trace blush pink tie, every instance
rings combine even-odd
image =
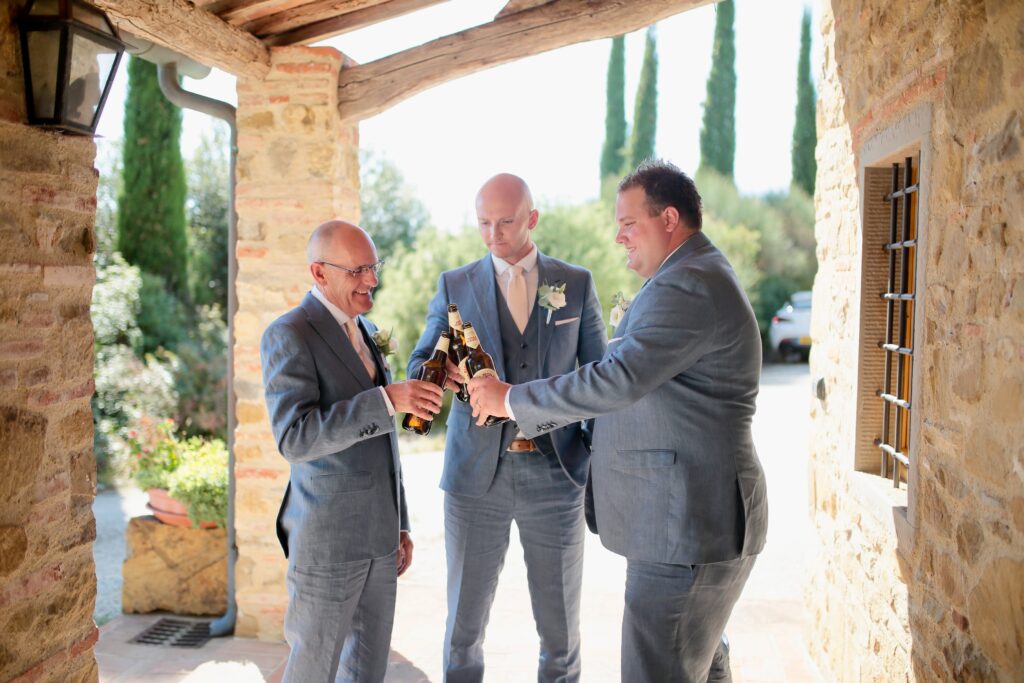
[[[362,334],[355,320],[350,318],[343,326],[352,345],[363,364],[371,380],[376,380],[376,368],[369,349],[366,344]]]
[[[507,303],[511,314],[520,332],[524,331],[528,322],[529,308],[527,297],[527,287],[523,267],[519,265],[512,265],[509,269],[509,280],[507,296]]]

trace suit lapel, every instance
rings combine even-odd
[[[553,330],[553,321],[548,323],[548,311],[540,307],[539,300],[535,302],[538,330],[537,347],[538,351],[537,362],[537,367],[543,369]],[[545,284],[553,285],[559,282],[566,282],[566,275],[563,268],[556,262],[538,251],[537,265],[538,269],[538,289]],[[571,296],[567,285],[566,296]]]
[[[376,326],[372,325],[365,317],[359,315],[358,319],[360,328],[371,354],[381,378],[386,378],[388,367],[384,358],[372,336],[376,330]],[[387,384],[387,380],[380,383]]]
[[[316,332],[345,366],[364,390],[371,388],[373,384],[361,360],[339,324],[325,307],[310,294],[303,299],[302,306],[310,324]]]
[[[476,318],[464,317],[466,321],[471,322],[477,331],[482,348],[493,358],[499,377],[504,377],[503,355],[497,310],[497,301],[496,278],[492,259],[489,254],[474,264],[467,273],[468,285],[476,307]]]

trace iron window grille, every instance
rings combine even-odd
[[[874,442],[880,450],[880,475],[892,478],[894,487],[898,488],[910,465],[909,442],[910,415],[912,408],[911,385],[914,352],[913,339],[917,245],[917,201],[919,186],[913,157],[906,157],[903,164],[893,163],[891,192],[884,199],[890,203],[889,241],[882,246],[888,257],[887,290],[880,295],[886,309],[885,336],[877,345],[884,354],[884,371],[883,388],[875,393],[881,399],[882,417],[882,435]]]

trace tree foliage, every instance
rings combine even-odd
[[[711,70],[708,78],[702,129],[700,135],[701,167],[712,169],[728,179],[733,179],[736,137],[735,126],[736,88],[734,19],[735,11],[734,0],[723,0],[716,5],[716,19]]]
[[[601,156],[600,169],[600,179],[603,184],[609,176],[616,177],[622,173],[625,163],[624,151],[627,134],[627,124],[625,112],[625,43],[624,36],[619,36],[612,39],[611,49],[608,66],[606,100],[605,138]]]
[[[635,103],[632,134],[630,142],[629,161],[630,168],[636,168],[642,161],[654,158],[656,141],[658,92],[657,88],[658,72],[657,42],[655,26],[650,26],[646,32],[645,51]]]
[[[217,306],[222,316],[226,316],[228,292],[229,172],[229,132],[225,124],[217,122],[211,134],[203,136],[187,165],[188,187],[187,213],[188,221],[188,254],[191,300],[198,305]]]
[[[817,140],[816,125],[816,97],[810,62],[811,37],[810,28],[811,19],[809,11],[805,9],[802,17],[800,50],[798,63],[797,84],[797,102],[792,145],[792,184],[813,197],[815,184],[816,168],[815,149]]]
[[[179,144],[181,125],[181,111],[164,97],[159,88],[155,65],[133,57],[128,66],[129,78],[125,109],[123,188],[119,202],[117,243],[118,249],[129,263],[137,265],[145,272],[161,277],[173,295],[183,299],[188,297],[186,224],[185,217],[186,184]]]
[[[723,251],[730,260],[750,298],[762,332],[766,332],[772,316],[793,292],[811,288],[816,271],[813,200],[796,187],[789,194],[754,197],[740,195],[731,181],[712,171],[704,170],[698,174],[696,181],[702,196],[707,234]]]
[[[428,225],[430,218],[426,207],[415,195],[414,189],[408,184],[396,164],[382,155],[363,151],[361,155],[361,226],[370,233],[380,256],[391,259],[400,245],[411,247],[420,231]]]

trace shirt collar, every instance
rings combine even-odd
[[[339,324],[343,326],[353,318],[329,301],[320,289],[314,285],[310,291],[313,297],[322,303]]]
[[[516,264],[522,266],[525,272],[530,272],[536,265],[538,258],[538,251],[535,244],[531,244],[531,251]],[[497,276],[501,276],[513,265],[506,261],[492,254],[491,256]]]

